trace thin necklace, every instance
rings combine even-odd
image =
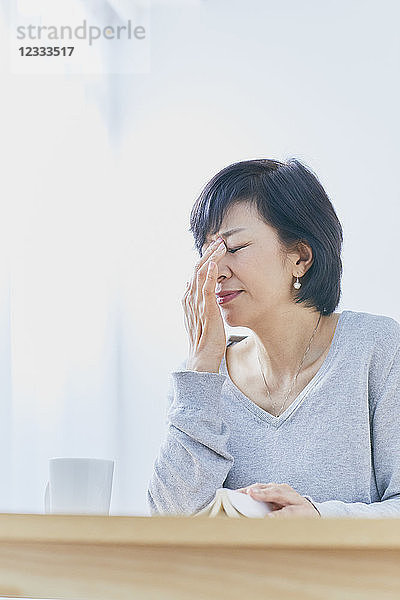
[[[272,404],[274,416],[278,417],[282,414],[282,410],[291,392],[296,381],[298,375],[300,371],[306,355],[309,350],[310,346],[319,324],[322,314],[321,312],[316,326],[311,337],[308,345],[294,379],[289,391],[286,396],[284,400],[280,410],[278,414],[275,414],[275,407],[276,405],[275,400]],[[268,392],[270,403],[271,399],[270,391],[266,382],[264,374],[262,370],[260,358],[259,357],[258,348],[256,348],[257,352],[258,361],[260,366],[260,368],[264,381],[266,387]]]

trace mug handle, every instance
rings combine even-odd
[[[45,493],[44,498],[45,514],[49,514],[50,512],[50,485],[49,480],[46,485]]]

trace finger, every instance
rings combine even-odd
[[[249,487],[248,485],[248,489],[260,489],[265,488],[269,486],[273,486],[280,485],[273,482],[269,483],[257,483],[259,482],[252,484]]]
[[[267,488],[279,486],[280,485],[285,486],[288,484],[278,484],[274,482],[270,482],[266,484],[258,482],[242,488],[237,488],[239,489],[235,490],[245,494],[250,494],[250,490],[261,490]],[[271,501],[273,500],[268,500],[268,503],[273,512],[282,508],[282,504]],[[263,498],[258,498],[255,494],[250,496],[262,502]]]
[[[191,305],[191,282],[187,280],[184,295],[181,301],[182,306],[184,311],[185,328],[188,334],[189,338],[189,342],[192,346],[194,343],[196,338],[195,317]]]
[[[189,292],[190,288],[195,287],[194,285],[196,281],[196,276],[197,272],[203,265],[217,248],[223,240],[219,239],[209,245],[207,249],[200,259],[195,263],[194,270],[193,274],[190,280],[186,282],[185,291],[185,296]]]
[[[205,301],[211,297],[215,298],[215,291],[217,280],[217,264],[213,261],[209,261],[206,278],[202,289],[203,299]],[[206,308],[208,306],[206,302]]]
[[[266,515],[269,518],[284,518],[288,517],[288,513],[286,512],[285,511],[287,507],[284,507],[277,510],[271,512]],[[293,513],[289,513],[291,514],[292,517],[293,515]]]
[[[206,279],[202,288],[202,296],[200,304],[201,308],[200,313],[200,317],[202,321],[202,328],[205,336],[207,337],[210,331],[214,326],[216,317],[220,318],[220,310],[215,296],[218,273],[217,264],[212,260],[208,265]]]
[[[196,275],[198,280],[205,279],[208,269],[210,262],[217,262],[222,256],[226,250],[225,244],[222,242],[216,245],[216,246],[204,262],[196,271]]]
[[[269,484],[259,483],[255,483],[248,486],[247,485],[246,492],[250,494],[250,490],[264,489],[266,487],[270,485],[277,485],[275,484]]]
[[[205,252],[201,258],[196,262],[195,267],[195,272],[199,271],[203,266],[209,259],[211,256],[218,248],[222,243],[225,248],[224,242],[225,241],[221,238],[210,244]]]
[[[271,509],[273,511],[281,510],[282,509],[282,505],[270,501],[269,500],[268,505]]]
[[[181,301],[186,313],[192,316],[195,308],[199,306],[199,300],[204,302],[203,293],[203,283],[206,278],[206,274],[201,270],[204,266],[208,266],[210,259],[214,257],[215,259],[223,254],[221,249],[221,245],[225,248],[222,238],[211,244],[210,244],[202,258],[196,263],[192,277],[186,284],[185,291]],[[188,330],[193,332],[193,318],[188,318]],[[201,283],[198,282],[198,274],[201,273]]]
[[[267,488],[268,487],[254,489],[250,489],[249,494],[256,499],[261,500],[267,502],[275,502],[283,506],[294,504],[303,504],[303,497],[294,490],[288,490],[280,486],[275,488],[271,487]]]
[[[239,488],[235,491],[239,491],[245,493],[249,493],[249,491],[251,488],[255,488],[262,487],[269,484],[255,483],[241,488]]]
[[[215,299],[215,304],[217,307],[215,296],[215,290],[218,274],[217,262],[222,257],[226,250],[224,243],[220,243],[210,255],[201,268],[197,271],[196,278],[197,279],[196,286],[196,293],[197,303],[201,302],[207,306],[207,301],[211,296]]]
[[[221,238],[209,246],[201,259],[195,264],[190,291],[193,295],[194,300],[197,306],[201,300],[203,302],[203,286],[207,276],[208,263],[212,260],[215,261],[221,257],[224,254],[225,248],[224,242]]]
[[[266,515],[267,517],[274,518],[281,518],[302,517],[313,517],[315,516],[308,511],[309,510],[305,510],[303,506],[294,505],[290,505],[274,511]]]
[[[267,483],[259,483],[253,484],[248,488],[251,489],[266,489],[281,490],[298,494],[298,492],[293,488],[287,484],[285,483],[279,484],[275,482],[271,482]]]
[[[225,252],[226,247],[222,239],[209,246],[203,260],[197,262],[190,285],[187,288],[181,302],[184,309],[186,322],[185,327],[193,343],[197,344],[205,331],[210,317],[212,318],[219,309],[215,296],[215,290],[217,281],[218,273],[216,262]]]

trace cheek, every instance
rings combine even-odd
[[[275,253],[272,249],[268,252],[261,253],[255,249],[245,248],[240,256],[240,251],[231,256],[236,257],[235,260],[230,263],[235,274],[246,287],[254,290],[258,290],[259,296],[268,291],[270,293],[272,288],[278,289],[282,284],[284,274],[279,257]]]

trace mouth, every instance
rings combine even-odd
[[[216,296],[218,304],[224,304],[235,298],[240,294],[241,294],[243,290],[236,290],[238,291],[229,292],[225,292],[221,295],[217,294]]]

